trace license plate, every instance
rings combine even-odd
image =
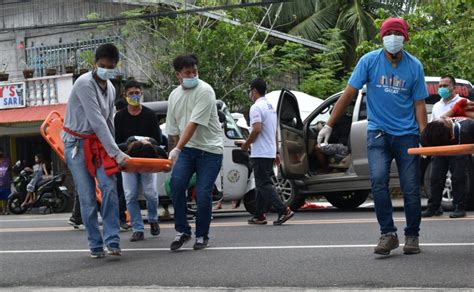
[[[63,186],[59,186],[59,190],[63,191],[67,191],[67,187]]]

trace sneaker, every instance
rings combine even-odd
[[[165,209],[166,210],[162,211],[162,214],[161,212],[159,216],[160,218],[160,219],[164,220],[168,219],[172,219],[171,215],[169,211]]]
[[[422,217],[428,217],[439,216],[443,215],[443,211],[441,207],[439,209],[433,210],[429,208],[422,212]]]
[[[457,208],[448,216],[451,218],[459,218],[466,217],[466,213],[465,210]]]
[[[406,236],[405,240],[405,244],[403,248],[404,254],[416,254],[420,253],[419,242],[418,236]]]
[[[117,256],[121,256],[122,254],[121,250],[118,243],[111,243],[111,244],[107,246],[107,253],[108,255]]]
[[[208,239],[204,239],[203,237],[198,237],[197,236],[196,241],[193,247],[194,250],[200,250],[205,249],[208,245]]]
[[[396,233],[389,233],[387,234],[382,234],[379,241],[378,245],[374,248],[374,253],[382,255],[389,255],[391,251],[391,250],[396,249],[399,245],[399,241],[397,236]]]
[[[133,232],[133,233],[130,239],[131,242],[141,241],[144,240],[144,232]]]
[[[85,227],[83,223],[82,222],[82,221],[77,220],[71,217],[72,218],[69,218],[67,223],[72,226],[73,226],[74,229],[83,230],[85,229]]]
[[[278,216],[277,220],[273,222],[273,225],[281,225],[294,216],[294,212],[288,207],[287,207],[284,213]]]
[[[248,224],[264,225],[267,224],[266,217],[265,219],[265,215],[263,215],[263,216],[259,218],[255,217],[252,217],[252,218],[248,220]]]
[[[103,248],[92,248],[90,252],[90,257],[95,259],[100,258],[106,257],[105,256],[106,254]]]
[[[187,242],[191,239],[191,235],[190,235],[183,233],[177,233],[175,238],[173,242],[171,243],[170,248],[171,251],[175,251],[179,249]]]
[[[131,225],[130,225],[126,222],[121,222],[120,225],[120,230],[123,231],[127,231],[131,229]]]
[[[158,236],[160,233],[160,227],[158,223],[159,222],[151,222],[150,225],[151,231],[150,231],[152,236]]]

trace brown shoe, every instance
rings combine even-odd
[[[252,217],[252,218],[248,220],[248,224],[264,225],[268,223],[267,222],[265,216],[263,216],[260,218]]]
[[[276,221],[273,222],[273,225],[281,225],[294,216],[294,212],[288,207],[287,208],[283,214],[279,215],[279,216]]]
[[[374,253],[382,255],[389,255],[391,251],[391,250],[396,249],[399,245],[399,241],[397,235],[394,233],[390,233],[388,234],[382,234],[379,241],[378,245],[374,248]]]
[[[406,236],[405,240],[405,244],[403,248],[404,254],[416,254],[420,253],[419,243],[419,239],[418,236]]]

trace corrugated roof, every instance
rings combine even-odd
[[[0,110],[0,124],[6,124],[19,123],[32,122],[43,121],[51,111],[57,111],[64,115],[66,110],[66,104],[54,104],[56,105],[35,106],[31,106],[23,108],[8,109],[4,109]]]

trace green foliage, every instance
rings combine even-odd
[[[195,53],[199,59],[199,77],[208,83],[215,89],[217,99],[222,99],[233,109],[248,106],[249,102],[245,92],[248,82],[254,78],[259,77],[265,78],[273,71],[273,57],[274,51],[264,42],[265,34],[257,33],[255,27],[249,23],[235,25],[195,15],[186,15],[172,18],[163,18],[148,20],[137,20],[129,21],[122,31],[123,36],[127,41],[128,54],[137,57],[133,61],[145,71],[151,72],[149,79],[156,87],[161,99],[166,99],[170,93],[178,84],[172,65],[173,59],[180,54]]]
[[[340,77],[344,77],[344,67],[340,57],[344,50],[343,44],[337,35],[341,32],[335,28],[324,32],[321,42],[325,44],[330,50],[313,55],[313,59],[318,65],[314,70],[308,70],[300,87],[300,90],[309,94],[323,99],[343,89],[346,83],[346,79]]]
[[[79,56],[82,61],[80,63],[83,68],[91,69],[94,67],[95,63],[95,55],[93,51],[91,50],[88,50],[81,52]]]

